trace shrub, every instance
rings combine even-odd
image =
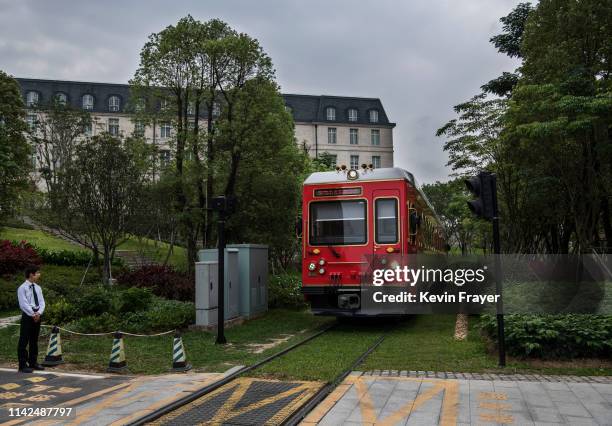
[[[121,292],[118,296],[119,313],[123,313],[143,311],[147,310],[153,301],[153,295],[150,289],[133,287]]]
[[[575,314],[569,315],[535,315],[514,314],[505,316],[505,326],[506,348],[511,355],[547,358],[609,357],[612,353],[612,316],[584,315]],[[497,334],[496,316],[484,315],[481,318],[481,326],[484,332],[495,341]]]
[[[108,312],[107,312],[97,316],[85,316],[68,323],[65,327],[70,330],[85,333],[94,333],[111,332],[120,329],[120,322],[115,316]]]
[[[39,254],[45,264],[49,264],[61,266],[88,266],[92,254],[82,251],[63,250],[55,251],[36,247],[36,250]]]
[[[24,270],[27,265],[39,265],[42,263],[41,259],[35,249],[29,244],[24,241],[16,243],[6,240],[2,240],[0,243],[0,276],[8,276]]]
[[[122,330],[135,333],[142,333],[154,331],[165,331],[177,328],[183,328],[195,322],[195,308],[194,303],[171,300],[157,299],[153,303],[150,309],[146,311],[135,312],[127,314],[123,319],[122,324]]]
[[[17,292],[16,293],[17,287],[12,284],[5,281],[0,280],[0,310],[6,310],[15,309],[18,307]]]
[[[60,297],[47,304],[44,314],[44,322],[51,325],[61,325],[79,318],[79,309],[73,304],[63,297]],[[48,296],[45,300],[49,300]]]
[[[81,316],[90,316],[101,315],[105,313],[114,311],[114,302],[113,304],[114,295],[111,291],[105,288],[95,287],[93,289],[89,289],[83,292],[76,300],[77,305]]]
[[[148,265],[133,271],[127,271],[117,276],[117,282],[124,286],[146,288],[150,288],[155,295],[168,299],[187,301],[193,301],[195,297],[195,281],[185,273],[177,272],[171,266]]]
[[[268,306],[271,308],[289,308],[300,309],[306,307],[307,305],[301,292],[301,276],[294,274],[280,274],[270,276],[268,287]]]

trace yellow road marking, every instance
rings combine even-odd
[[[230,389],[234,389],[232,393],[229,397],[216,412],[214,417],[202,424],[218,424],[277,401],[292,395],[299,394],[298,396],[282,408],[271,418],[265,423],[270,424],[279,424],[305,399],[309,398],[319,389],[322,384],[318,382],[293,381],[288,383],[294,383],[299,385],[293,388],[240,408],[236,410],[235,406],[240,400],[240,395],[244,396],[251,383],[258,382],[270,382],[274,383],[279,382],[275,380],[255,378],[239,378],[234,381],[227,384],[204,396],[200,399],[184,406],[152,423],[152,425],[161,424],[169,420],[174,419],[185,413],[203,405],[220,394],[226,392]]]
[[[33,377],[25,379],[25,380],[29,381],[33,383],[36,383],[47,380],[45,379],[47,378],[40,376],[37,376]]]
[[[50,400],[56,397],[55,395],[50,395],[41,394],[37,395],[34,395],[27,398],[23,398],[23,401],[42,402]]]
[[[177,392],[176,394],[161,400],[143,409],[133,413],[128,416],[111,423],[109,426],[121,426],[130,423],[134,420],[138,419],[151,412],[159,408],[167,405],[181,398],[180,392]],[[204,382],[192,381],[190,387],[183,388],[179,391],[186,392],[194,392],[206,386],[211,382],[215,381],[220,378],[223,374],[215,374],[208,378]],[[173,386],[178,388],[184,385],[180,383]]]
[[[496,413],[496,414],[481,413],[479,416],[480,421],[485,422],[492,422],[506,424],[511,424],[515,421],[514,420],[513,416],[509,415]]]
[[[62,406],[68,407],[71,406],[73,407],[82,402],[84,402],[97,397],[116,390],[129,386],[129,383],[122,383],[117,385],[107,388],[101,390],[93,393],[82,396],[66,402],[62,403]],[[28,420],[24,419],[16,419],[11,421],[3,423],[2,426],[10,426],[18,424],[23,423]],[[44,423],[47,424],[63,424],[56,422],[52,422],[50,423]]]
[[[52,388],[52,386],[46,385],[36,385],[29,389],[29,391],[34,392],[42,392]]]
[[[77,391],[81,390],[81,388],[75,387],[59,387],[59,388],[49,391],[53,393],[57,393],[64,394],[73,393]]]
[[[479,407],[479,408],[491,410],[510,410],[511,408],[511,404],[500,403],[496,402],[480,402]]]
[[[0,399],[12,399],[21,396],[25,395],[25,393],[11,392],[2,392],[4,393],[0,393]]]
[[[5,390],[11,390],[20,387],[20,385],[15,383],[8,383],[0,385],[0,389],[1,388]]]
[[[330,395],[322,402],[315,407],[301,423],[305,425],[317,424],[347,392],[355,382],[356,376],[348,376],[339,386],[334,389]]]
[[[480,392],[478,397],[479,399],[498,400],[507,400],[507,396],[505,393],[493,392]]]

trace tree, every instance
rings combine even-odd
[[[29,173],[31,169],[30,152],[30,147],[24,135],[27,128],[24,118],[24,108],[19,83],[11,77],[0,70],[0,221],[12,213],[18,202],[20,192],[27,187]]]
[[[29,132],[29,137],[35,149],[37,160],[38,171],[46,186],[47,192],[53,191],[62,170],[70,164],[73,158],[76,146],[83,137],[87,126],[91,125],[91,115],[86,111],[74,109],[53,99],[48,105],[38,105],[35,111],[35,123]]]
[[[84,140],[76,146],[73,161],[60,173],[56,190],[50,193],[55,206],[61,206],[62,225],[73,233],[77,232],[87,238],[88,246],[99,248],[103,256],[103,279],[107,283],[111,276],[111,262],[116,248],[123,240],[130,223],[136,216],[136,211],[143,208],[141,196],[146,179],[147,170],[143,170],[143,163],[139,153],[146,148],[142,146],[142,141],[129,139],[124,141],[107,134]]]

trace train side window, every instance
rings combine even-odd
[[[398,208],[397,199],[393,198],[381,198],[376,200],[375,205],[375,217],[376,223],[375,242],[382,244],[393,244],[398,242]]]

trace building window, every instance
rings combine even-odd
[[[165,167],[169,165],[171,158],[170,151],[168,150],[161,150],[159,153],[160,166]]]
[[[88,137],[91,137],[93,134],[93,127],[91,122],[89,122],[84,126],[83,131],[84,135]]]
[[[145,111],[145,106],[146,104],[144,99],[143,98],[139,98],[135,100],[134,106],[135,112],[139,113]]]
[[[162,123],[160,127],[160,137],[163,138],[170,138],[171,136],[171,124],[167,122],[163,123]]]
[[[358,113],[357,109],[352,108],[348,110],[348,120],[352,122],[356,122],[358,119]]]
[[[372,123],[378,123],[379,119],[379,115],[378,110],[370,110],[369,113],[369,121]]]
[[[164,111],[169,109],[169,101],[166,99],[162,99],[160,102],[160,110]]]
[[[60,92],[55,95],[55,102],[58,104],[62,106],[65,106],[67,103],[67,95],[64,93]]]
[[[289,114],[293,115],[293,110],[291,106],[287,105],[285,105],[285,109]]]
[[[378,129],[372,129],[371,132],[371,144],[376,146],[380,145],[380,130]]]
[[[94,98],[91,94],[87,94],[82,97],[82,108],[85,110],[93,110],[94,104]]]
[[[120,135],[119,134],[119,119],[115,118],[109,118],[108,121],[108,131],[111,135],[116,136]]]
[[[118,112],[120,109],[120,98],[117,96],[111,96],[109,99],[108,103],[109,111],[112,112]]]
[[[381,157],[379,156],[372,156],[372,164],[373,168],[380,168],[381,166]]]
[[[358,129],[350,129],[349,132],[350,140],[350,144],[353,145],[357,145],[358,143]]]
[[[26,106],[29,107],[36,107],[39,101],[39,96],[38,92],[33,91],[29,91],[26,95]]]
[[[214,102],[213,104],[212,113],[213,117],[219,117],[221,113],[221,107],[219,103],[218,102]]]
[[[30,131],[34,131],[36,126],[37,118],[36,114],[30,113],[26,115],[26,121],[28,128]]]
[[[330,160],[330,164],[332,168],[335,168],[337,164],[337,155],[333,154],[330,154],[329,156]]]
[[[337,129],[335,128],[328,128],[328,143],[331,144],[336,144],[337,142]]]
[[[357,155],[351,155],[350,158],[350,168],[353,169],[358,169],[359,167],[359,156]]]
[[[333,107],[327,107],[326,112],[326,117],[328,121],[335,121],[336,119],[336,109]]]
[[[145,133],[145,124],[141,121],[136,121],[134,124],[134,135],[138,137],[144,137]]]

